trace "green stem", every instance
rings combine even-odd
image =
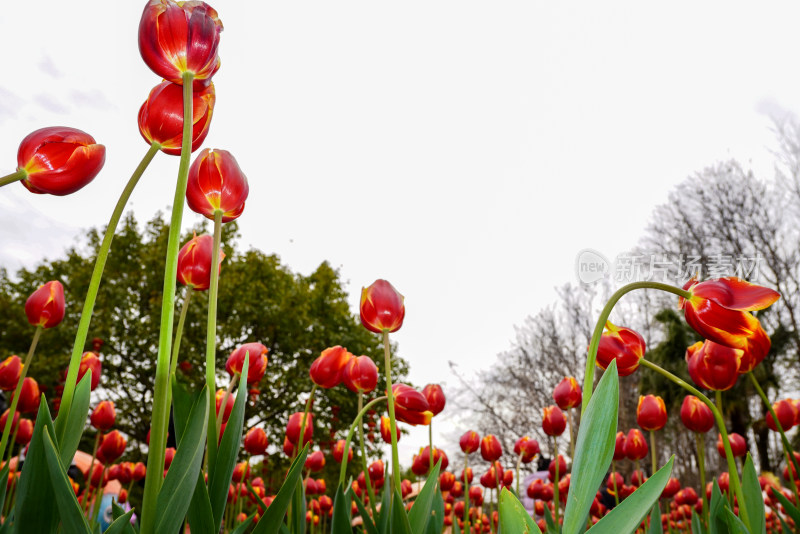
[[[752,372],[747,372],[762,401],[771,415],[780,435],[787,463],[791,485],[795,493],[798,497],[798,503],[800,503],[800,493],[793,473],[792,466],[797,473],[800,473],[800,468],[796,457],[794,456],[792,447],[788,439],[768,398],[758,382],[755,376]]]
[[[674,383],[682,387],[697,397],[711,409],[720,432],[725,450],[728,466],[730,478],[730,486],[736,496],[739,506],[739,514],[746,527],[750,528],[750,521],[735,461],[731,448],[727,431],[724,420],[721,414],[713,402],[706,396],[697,389],[675,375],[655,364],[643,358],[641,358],[641,364],[657,372]],[[701,491],[705,491],[704,487]]]
[[[465,501],[464,514],[465,532],[470,532],[470,521],[469,517],[470,505],[469,491],[470,487],[467,474],[468,462],[468,453],[465,453],[464,468],[462,475],[463,475]]]
[[[698,464],[700,480],[700,488],[702,495],[703,504],[702,517],[708,525],[708,516],[709,512],[705,486],[706,486],[705,473],[705,461],[704,457],[705,453],[705,443],[703,434],[695,433],[698,456]]]
[[[612,462],[611,466],[612,470],[613,484],[614,490],[615,504],[619,506],[619,498],[617,482],[616,475],[616,467],[615,462],[613,459]]]
[[[571,408],[567,410],[567,418],[569,427],[570,443],[570,457],[574,462],[575,452],[574,431],[572,415],[572,410]]]
[[[638,289],[656,289],[672,293],[685,298],[691,298],[691,293],[682,289],[670,285],[654,282],[635,282],[622,287],[613,294],[601,312],[595,327],[591,340],[588,353],[582,397],[582,402],[581,415],[586,410],[593,391],[594,372],[595,368],[597,351],[602,334],[609,316],[615,304],[628,292]]]
[[[357,426],[359,425],[364,415],[374,406],[380,402],[386,400],[391,397],[383,396],[375,399],[370,402],[359,412],[351,425],[346,438],[342,462],[340,468],[339,485],[344,488],[345,479],[351,442]]]
[[[104,487],[103,482],[105,476],[106,468],[105,464],[103,467],[95,496],[95,498],[92,503],[90,515],[90,527],[92,530],[97,522],[96,520],[98,512],[97,507],[99,502],[102,498],[102,494],[101,492]]]
[[[28,175],[27,171],[23,169],[19,169],[16,171],[6,176],[0,177],[0,187],[25,179]]]
[[[556,529],[558,528],[559,522],[560,494],[559,496],[559,484],[560,478],[559,473],[558,450],[557,440],[556,436],[553,436],[554,453],[555,471],[554,484],[553,482],[554,490],[554,512]]]
[[[651,476],[655,474],[658,469],[657,454],[656,443],[655,432],[651,430],[650,432],[651,452]]]
[[[14,392],[8,412],[6,423],[2,435],[2,440],[0,440],[0,458],[4,457],[10,433],[13,425],[14,415],[16,411],[21,391],[34,353],[43,329],[40,325],[35,330],[29,350],[24,361],[18,382]]]
[[[58,440],[62,440],[66,431],[67,420],[70,411],[82,355],[85,346],[95,302],[106,262],[117,226],[130,196],[145,170],[160,148],[159,144],[153,143],[131,176],[122,192],[112,213],[99,249],[85,299],[73,347],[60,407],[55,423],[55,428]]]
[[[170,377],[175,377],[177,366],[179,358],[179,351],[182,339],[182,335],[189,306],[194,291],[191,287],[187,287],[186,293],[181,310],[178,323],[175,334],[175,337],[171,353]]]
[[[174,306],[178,256],[180,241],[180,230],[184,206],[190,161],[193,114],[192,81],[194,75],[190,72],[185,72],[182,77],[183,86],[184,124],[182,135],[182,149],[169,229],[163,289],[158,355],[157,360],[151,424],[151,441],[149,450],[142,507],[141,534],[153,534],[155,521],[156,503],[163,479],[164,458],[169,410],[168,393],[170,387],[169,378],[170,352],[173,335]],[[214,390],[208,390],[211,406],[210,414],[214,414]],[[212,267],[212,277],[217,270]],[[68,376],[67,387],[71,383]]]
[[[722,399],[722,393],[720,390],[716,390],[715,393],[715,402],[724,420],[725,414]]]
[[[305,429],[313,400],[318,386],[314,384],[311,389],[309,397],[306,402],[304,410],[303,417],[301,421],[300,431],[298,439],[299,442],[295,448],[295,452],[293,456],[295,456],[300,452],[301,448],[305,445],[304,440]],[[312,428],[312,441],[313,439],[313,426]]]
[[[208,306],[207,317],[206,362],[206,384],[210,393],[209,402],[208,428],[217,430],[217,435],[207,434],[207,446],[209,463],[213,465],[216,460],[217,446],[221,418],[217,419],[215,402],[216,384],[216,337],[217,333],[216,322],[219,275],[219,258],[221,239],[222,210],[217,209],[214,213],[214,226]]]
[[[433,469],[434,450],[432,442],[432,419],[429,425],[429,453],[430,451],[429,458],[429,473],[432,473]]]
[[[375,495],[369,475],[368,470],[366,450],[363,427],[363,424],[359,424],[358,427],[360,447],[363,468],[365,475],[365,480],[369,497],[370,507],[373,513],[373,517],[377,518],[378,514],[375,502]],[[358,400],[358,414],[363,410],[363,393],[359,391]]]
[[[219,418],[216,419],[216,440],[219,440],[219,436],[222,422],[223,421],[227,403],[233,389],[239,381],[241,375],[236,373],[229,382],[222,400],[219,411]],[[214,408],[216,412],[216,399],[215,402]]]
[[[88,478],[90,483],[92,477],[96,458],[96,454],[102,434],[102,432],[98,430],[94,444],[93,451],[90,464],[89,465]],[[84,503],[86,509],[84,514],[88,514],[89,510],[89,499],[87,498]],[[86,490],[88,495],[90,487]]]
[[[518,459],[516,465],[515,479],[516,483],[515,485],[517,498],[519,498],[519,473],[523,455],[521,451],[518,457]]]
[[[391,358],[389,338],[389,330],[383,330],[383,339],[385,362],[386,388],[388,400],[388,408],[390,423],[392,454],[392,478],[398,494],[401,494],[401,486],[398,449],[397,445],[395,407],[393,391],[392,390],[391,367]]]

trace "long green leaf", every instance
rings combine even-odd
[[[308,453],[308,445],[305,445],[298,457],[295,459],[290,468],[287,476],[273,501],[266,510],[254,529],[252,534],[277,534],[283,522],[283,518],[295,492],[295,488],[300,480],[306,457]],[[303,518],[303,524],[305,524],[305,518]],[[305,507],[302,512],[305,514]]]
[[[342,488],[342,485],[338,485],[334,499],[331,526],[331,534],[352,534],[351,519],[351,508],[349,492],[345,493]]]
[[[227,501],[227,497],[241,442],[246,402],[248,397],[247,386],[247,375],[250,355],[246,355],[244,361],[238,387],[235,403],[225,428],[213,465],[209,464],[209,496],[214,517],[215,532],[220,529]],[[222,417],[224,407],[220,409]]]
[[[367,534],[378,534],[378,531],[373,521],[373,518],[370,516],[368,511],[361,500],[357,495],[353,495],[354,500],[356,504],[360,515],[362,519],[362,522]]]
[[[57,505],[60,513],[63,531],[67,534],[86,534],[91,531],[66,474],[66,470],[60,462],[58,452],[46,428],[43,436],[44,450],[51,477],[51,481]]]
[[[200,471],[205,448],[209,403],[208,399],[209,391],[205,385],[200,396],[192,409],[183,437],[168,471],[158,496],[156,507],[156,521],[155,532],[177,532],[185,517],[191,501]]]
[[[500,528],[502,532],[526,534],[541,534],[541,531],[518,499],[504,487],[500,494],[498,507],[499,509],[499,516]]]
[[[796,525],[800,525],[800,509],[796,506],[783,495],[781,491],[775,489],[772,493],[775,497],[783,506],[788,516],[794,521]]]
[[[133,508],[126,513],[115,501],[112,501],[112,513],[113,521],[105,531],[104,534],[133,534],[134,531],[130,521],[134,512]]]
[[[729,531],[732,534],[751,534],[749,530],[745,526],[743,522],[735,515],[731,509],[726,506],[724,509],[725,519],[728,525]]]
[[[692,534],[706,534],[706,528],[702,523],[699,516],[695,510],[692,511]]]
[[[78,448],[79,444],[85,425],[89,409],[91,390],[91,369],[84,376],[77,386],[74,395],[71,407],[68,414],[67,423],[63,436],[59,442],[59,454],[61,463],[65,466],[69,467]],[[56,435],[51,435],[54,439]]]
[[[712,497],[709,506],[709,517],[708,534],[727,534],[728,528],[727,522],[724,511],[727,500],[722,494],[715,478],[712,485]]]
[[[9,479],[10,462],[6,462],[0,470],[0,481],[8,481]],[[5,503],[6,494],[7,492],[8,486],[7,482],[0,485],[0,503]]]
[[[572,472],[581,474],[571,479],[567,499],[562,530],[563,534],[578,534],[584,531],[591,506],[597,491],[612,461],[615,445],[619,400],[619,384],[616,366],[616,360],[612,360],[602,377],[581,419],[575,450],[575,457],[573,461]]]
[[[434,497],[432,509],[432,516],[427,525],[427,534],[440,534],[443,532],[445,517],[445,509],[441,491],[436,491]]]
[[[635,491],[599,521],[591,530],[591,534],[616,534],[631,533],[635,531],[654,504],[659,498],[669,479],[674,461],[674,455],[664,467],[660,469]]]
[[[191,410],[199,396],[200,392],[189,393],[177,380],[173,375],[172,380],[172,393],[173,415],[176,443],[180,444],[181,438],[184,430],[188,422]]]
[[[31,441],[17,487],[17,494],[14,514],[15,518],[13,532],[20,534],[36,533],[41,534],[49,534],[55,532],[60,519],[55,499],[45,452],[45,429],[51,437],[55,435],[52,419],[45,399],[42,395]],[[53,444],[58,445],[57,441]]]
[[[395,486],[393,494],[393,501],[391,513],[391,534],[421,534],[422,531],[412,531],[404,506],[402,504],[402,498]]]
[[[648,534],[663,534],[663,528],[661,518],[660,508],[658,502],[653,507],[650,513],[649,518],[649,523]]]
[[[245,521],[240,524],[233,530],[231,534],[244,534],[253,522],[256,514],[251,514]]]
[[[219,534],[213,530],[214,520],[205,480],[202,472],[199,472],[193,495],[187,513],[187,519],[189,523],[192,534]]]
[[[761,489],[757,474],[751,457],[749,453],[747,454],[742,474],[742,488],[751,528],[753,534],[766,534],[766,523],[764,503]]]
[[[390,477],[386,476],[385,479],[381,503],[381,507],[379,511],[379,517],[376,524],[378,531],[382,534],[388,533],[392,505],[391,501],[392,489],[391,491]]]
[[[412,532],[419,533],[425,532],[426,526],[431,516],[434,495],[438,490],[438,485],[439,473],[441,466],[441,457],[429,475],[424,486],[416,498],[408,515],[408,521],[411,528]]]
[[[558,529],[556,529],[555,523],[553,515],[548,506],[544,506],[544,513],[546,528],[546,532],[549,534],[554,533],[558,533]]]

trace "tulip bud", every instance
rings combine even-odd
[[[392,385],[392,392],[395,402],[395,413],[397,420],[413,425],[427,425],[431,423],[432,413],[429,408],[428,402],[422,394],[409,386],[397,383]]]
[[[102,364],[97,354],[90,352],[85,352],[82,356],[78,372],[77,382],[80,383],[87,371],[91,370],[91,379],[90,390],[93,391],[99,385],[102,368]]]
[[[428,402],[431,411],[434,417],[435,416],[442,412],[445,406],[446,402],[445,396],[440,385],[436,384],[428,384],[423,388],[422,393]]]
[[[268,350],[262,343],[247,343],[234,350],[230,355],[226,363],[226,370],[232,378],[235,375],[241,375],[245,357],[247,355],[249,359],[247,379],[247,383],[251,385],[259,382],[264,376],[268,361],[267,356]]]
[[[15,390],[20,377],[22,369],[22,364],[20,359],[17,355],[12,355],[4,360],[0,365],[0,389],[7,391]]]
[[[92,136],[80,130],[67,127],[47,127],[35,131],[24,138],[20,145],[17,156],[18,170],[28,173],[21,183],[31,192],[41,194],[45,193],[60,196],[67,195],[77,191],[93,180],[101,170],[105,161],[105,147],[96,143]]]
[[[265,455],[268,444],[268,439],[264,429],[256,427],[247,432],[244,438],[243,445],[248,454],[253,455],[251,456]]]
[[[329,389],[334,387],[340,383],[343,370],[346,364],[355,357],[344,348],[339,345],[325,349],[312,364],[309,372],[311,379],[317,386]]]
[[[706,340],[702,342],[697,342],[688,348],[685,356],[690,377],[699,386],[708,389],[718,391],[724,391],[733,387],[738,379],[739,371],[744,351],[732,348]]]
[[[196,235],[180,249],[178,256],[177,279],[181,284],[189,286],[195,291],[206,291],[210,286],[213,237],[206,234],[200,236]],[[221,263],[226,255],[221,250],[218,258],[219,264],[218,269],[221,273]]]
[[[33,429],[33,422],[29,419],[24,418],[20,419],[17,431],[17,434],[15,438],[15,442],[20,445],[27,445],[30,441],[32,437]]]
[[[666,425],[667,419],[667,413],[664,401],[660,396],[655,396],[650,394],[646,396],[640,396],[637,411],[637,423],[643,430],[650,431],[654,431],[662,429]]]
[[[114,430],[104,436],[97,450],[97,457],[102,463],[107,464],[112,462],[119,458],[123,453],[127,443],[124,437],[116,430]]]
[[[459,444],[462,451],[463,452],[468,455],[472,453],[477,451],[480,447],[481,442],[480,437],[476,432],[472,431],[467,431],[460,437]]]
[[[601,337],[598,348],[596,362],[599,367],[606,369],[615,358],[619,376],[628,376],[638,368],[640,360],[643,356],[645,351],[645,342],[641,335],[630,329],[622,327],[617,327],[607,320],[606,330]]]
[[[296,412],[290,416],[286,430],[286,437],[293,445],[297,445],[300,440],[300,429],[304,415],[304,412]],[[311,441],[313,432],[313,414],[308,413],[306,419],[306,423],[303,435],[303,441],[302,446]]]
[[[97,429],[103,431],[109,431],[114,424],[116,416],[115,407],[113,401],[105,400],[99,403],[92,413],[90,419],[91,424]]]
[[[687,395],[682,404],[680,412],[681,419],[684,425],[693,432],[702,433],[708,432],[714,425],[714,416],[710,409],[698,398],[692,395]]]
[[[332,450],[332,455],[335,461],[339,463],[343,462],[344,453],[346,442],[345,440],[338,440],[334,446]],[[353,457],[353,452],[352,447],[348,450],[348,463]]]
[[[404,303],[404,298],[388,281],[379,279],[370,286],[362,289],[360,305],[360,315],[362,324],[369,330],[376,333],[380,333],[384,331],[395,332],[402,326],[405,312]]]
[[[158,143],[162,152],[171,155],[181,155],[184,117],[183,110],[183,90],[181,85],[165,81],[151,89],[147,99],[141,106],[138,116],[138,124],[140,133],[149,144]],[[208,134],[215,100],[215,90],[212,82],[208,86],[193,92],[193,116],[191,152],[196,151],[202,144]]]
[[[325,464],[325,459],[324,455],[321,451],[317,450],[308,455],[305,462],[305,468],[313,472],[319,472],[324,468]]]
[[[798,415],[798,410],[794,403],[790,400],[784,399],[773,403],[772,407],[777,417],[782,429],[786,432],[791,429],[794,425]],[[770,430],[777,432],[778,428],[773,418],[771,413],[767,413],[766,418],[766,423]]]
[[[566,377],[557,385],[553,393],[553,398],[561,410],[568,410],[580,404],[582,400],[582,392],[579,385],[574,377]]]
[[[347,388],[354,393],[368,393],[374,390],[377,385],[378,379],[378,368],[369,356],[359,356],[350,358],[345,364],[342,370],[341,378]]]
[[[613,460],[618,461],[627,458],[624,451],[625,441],[626,437],[624,432],[618,431],[616,435],[615,442],[615,447],[613,456]]]
[[[145,7],[139,26],[138,39],[140,53],[147,66],[159,76],[175,83],[181,84],[183,72],[191,72],[201,86],[215,74],[220,65],[218,50],[220,35],[223,27],[216,11],[204,2],[194,1],[177,3],[172,0],[150,0]]]
[[[640,460],[646,457],[648,453],[648,448],[647,443],[642,433],[637,429],[631,429],[626,437],[624,446],[625,454],[632,461]]]
[[[542,427],[545,433],[549,436],[559,436],[564,432],[567,422],[563,413],[559,407],[554,405],[552,405],[544,408],[543,415]]]
[[[249,193],[249,187],[247,179],[232,154],[224,150],[217,150],[203,149],[198,155],[189,170],[186,193],[187,205],[195,212],[213,220],[217,210],[222,211],[222,223],[231,221],[239,217],[243,211],[245,203]]]
[[[480,443],[480,449],[482,458],[486,461],[493,462],[499,459],[502,455],[502,448],[500,443],[496,436],[491,434],[484,436]]]
[[[28,321],[31,325],[46,328],[51,328],[57,325],[62,321],[65,311],[65,304],[63,287],[61,283],[57,281],[51,281],[42,285],[30,295],[25,304],[25,311]]]

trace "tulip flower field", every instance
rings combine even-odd
[[[447,406],[443,387],[432,383],[420,389],[393,380],[391,334],[404,327],[405,298],[390,282],[379,278],[361,290],[360,324],[379,340],[383,354],[354,355],[341,345],[313,348],[318,356],[302,376],[307,377],[307,397],[285,421],[285,434],[273,436],[245,418],[245,404],[269,367],[270,345],[255,338],[231,351],[224,368],[230,380],[219,386],[216,361],[219,281],[224,274],[221,227],[242,215],[250,191],[247,177],[230,151],[204,148],[216,100],[213,77],[220,68],[219,44],[223,25],[215,9],[202,1],[149,0],[144,7],[138,34],[140,55],[157,82],[138,112],[139,131],[150,148],[122,191],[102,240],[62,384],[49,399],[29,373],[39,339],[61,323],[65,313],[64,287],[57,279],[31,289],[25,307],[31,341],[24,358],[10,354],[0,364],[0,384],[9,406],[0,419],[0,506],[0,533],[139,533],[320,534],[565,533],[784,533],[800,531],[799,460],[785,433],[800,422],[800,401],[768,399],[753,373],[769,352],[771,341],[755,314],[781,298],[775,290],[732,277],[690,281],[683,287],[637,281],[619,289],[602,310],[588,344],[584,384],[571,377],[546,385],[554,401],[528,429],[520,428],[513,450],[505,450],[496,436],[462,428],[457,450],[429,444],[411,458],[401,458],[397,447],[404,425],[431,427]],[[161,297],[157,361],[145,462],[120,461],[130,446],[129,437],[115,428],[117,413],[113,401],[90,402],[103,372],[102,339],[89,339],[95,301],[120,217],[134,188],[157,152],[179,157]],[[103,168],[107,149],[89,134],[69,127],[47,127],[26,135],[19,146],[17,170],[0,179],[0,187],[19,182],[34,194],[69,195],[91,182]],[[689,383],[649,360],[643,335],[608,320],[614,305],[630,291],[664,291],[674,296],[675,307],[703,340],[685,348]],[[757,471],[743,436],[728,431],[718,396],[740,380],[752,382],[767,409],[766,424],[783,446],[785,461],[781,476]],[[186,312],[193,293],[208,292],[204,385],[195,391],[177,381]],[[634,373],[657,373],[686,391],[679,414],[670,414],[657,390],[639,397],[635,428],[619,428],[620,378]],[[676,416],[697,443],[700,485],[692,488],[673,476],[673,465],[684,461],[684,451],[668,450],[669,461],[660,463],[657,451],[668,446],[658,433]],[[331,442],[315,443],[315,395],[339,387],[357,400],[358,416],[331,430]],[[272,442],[292,463],[286,472],[270,473],[281,481],[276,487],[266,483],[258,464]],[[213,232],[179,243],[184,205],[213,222]],[[706,473],[703,456],[707,439],[713,439],[726,470]],[[389,446],[389,457],[369,457],[365,442],[380,439]],[[541,472],[523,485],[522,477],[545,459]],[[321,477],[326,464],[335,465],[339,477]],[[528,436],[538,427],[548,439],[540,442]],[[175,305],[178,285],[186,287],[182,305]],[[95,440],[81,440],[87,427],[95,429]],[[177,447],[166,446],[172,427]],[[413,476],[406,477],[400,465],[408,465]]]

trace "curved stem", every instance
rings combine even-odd
[[[174,305],[181,222],[183,213],[191,152],[191,144],[193,117],[192,82],[194,75],[190,72],[185,72],[182,77],[183,86],[184,122],[182,137],[182,149],[169,229],[163,288],[159,342],[151,423],[151,445],[149,449],[144,492],[142,504],[141,534],[153,534],[156,509],[156,502],[163,480],[164,457],[169,410],[167,394],[170,387],[169,380],[170,353],[173,334]],[[210,414],[214,414],[214,391],[207,392],[211,403]],[[212,273],[217,271],[212,268]]]
[[[24,169],[20,169],[6,176],[0,177],[0,187],[22,180],[26,178],[28,174]]]
[[[219,274],[219,260],[221,237],[222,211],[218,209],[214,213],[214,226],[209,293],[207,316],[206,355],[206,383],[209,393],[208,429],[216,429],[216,434],[207,433],[207,444],[209,464],[215,463],[221,418],[217,419],[215,400],[216,386],[216,336],[217,332],[216,323]],[[230,394],[226,391],[226,397]]]
[[[2,440],[0,440],[0,458],[4,457],[9,437],[23,384],[27,374],[29,367],[31,361],[43,329],[40,325],[35,330],[30,347],[23,364],[18,382],[13,394],[5,426],[2,433]]]
[[[720,412],[711,400],[697,389],[675,375],[655,364],[643,358],[640,361],[641,364],[657,372],[674,383],[682,387],[697,397],[711,409],[720,432],[725,450],[728,465],[730,480],[730,485],[738,501],[740,517],[746,526],[750,529],[750,522],[747,508],[744,503],[746,502],[743,494],[736,464],[733,456],[725,423]],[[704,487],[701,491],[705,491]]]
[[[370,503],[370,507],[373,513],[373,518],[377,519],[378,514],[375,502],[375,495],[370,476],[368,470],[366,450],[363,427],[363,424],[359,424],[358,427],[360,447],[363,468],[365,476],[365,480]],[[359,390],[358,401],[358,414],[363,410],[363,393]]]
[[[159,143],[153,143],[129,179],[118,200],[105,231],[97,256],[84,302],[72,351],[60,407],[55,422],[56,435],[58,440],[63,439],[75,389],[80,362],[85,346],[94,306],[105,265],[118,223],[129,198],[145,170],[160,148]]]
[[[638,289],[656,289],[668,292],[686,298],[691,298],[691,293],[675,286],[654,282],[636,282],[624,286],[614,293],[601,312],[594,330],[589,348],[585,374],[584,385],[582,395],[582,400],[581,415],[586,410],[593,391],[594,370],[596,363],[596,356],[599,343],[606,323],[614,306],[622,296],[631,291]]]
[[[182,334],[189,305],[194,291],[191,286],[187,288],[177,326],[171,354],[170,374],[171,378],[175,376],[177,366],[179,357],[179,351],[182,339]]]
[[[391,356],[388,330],[383,330],[383,339],[385,362],[386,387],[388,402],[388,408],[390,423],[392,454],[392,478],[398,494],[402,494],[401,487],[399,461],[399,457],[397,445],[395,409],[391,375]]]
[[[356,426],[359,425],[364,415],[375,405],[382,401],[387,400],[387,396],[383,396],[375,399],[368,403],[357,415],[350,427],[346,439],[342,462],[340,469],[339,485],[344,486],[346,472],[348,463],[348,459],[352,438],[355,432]]]
[[[725,415],[724,411],[722,399],[722,393],[720,390],[716,390],[715,393],[715,402],[717,406],[718,409],[722,415],[724,420]]]
[[[695,435],[698,454],[698,464],[700,480],[700,488],[702,495],[703,505],[702,516],[707,525],[709,512],[708,505],[708,499],[706,495],[705,466],[704,458],[705,454],[705,443],[703,434],[697,433]]]

